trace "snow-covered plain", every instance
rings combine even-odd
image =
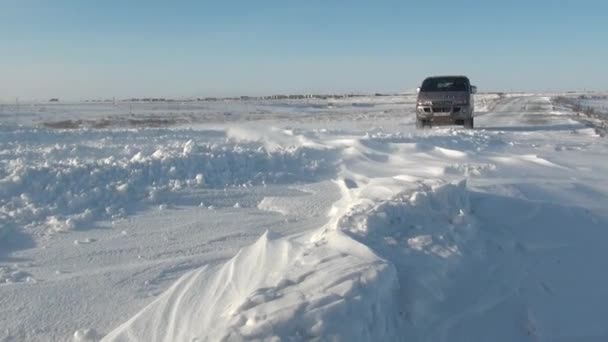
[[[608,144],[591,125],[546,94],[477,94],[476,130],[449,127],[414,130],[413,96],[365,97],[335,100],[249,101],[167,104],[70,104],[5,106],[0,115],[0,341],[203,341],[264,339],[268,340],[419,341],[605,341],[608,337],[608,252],[604,246],[608,236]]]

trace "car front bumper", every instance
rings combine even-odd
[[[472,106],[468,105],[418,105],[416,108],[416,114],[418,119],[436,121],[448,121],[448,119],[454,120],[463,120],[472,118],[473,114]]]

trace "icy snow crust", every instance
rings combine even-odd
[[[59,131],[3,127],[2,213],[7,226],[6,241],[13,239],[14,231],[51,233],[49,242],[100,221],[127,219],[138,212],[155,220],[173,215],[172,204],[198,205],[205,219],[190,228],[191,214],[177,212],[177,224],[161,230],[163,235],[187,229],[186,241],[153,239],[160,222],[140,231],[136,246],[110,238],[122,246],[117,255],[135,249],[143,269],[124,264],[125,277],[109,285],[117,288],[116,294],[95,293],[109,301],[115,294],[129,310],[116,312],[125,322],[121,324],[94,312],[105,308],[103,303],[82,312],[96,318],[63,327],[72,331],[34,330],[36,316],[24,327],[0,314],[0,324],[7,326],[5,338],[37,340],[60,339],[119,341],[234,341],[246,340],[437,341],[491,340],[495,341],[582,340],[601,341],[608,337],[604,319],[608,314],[608,278],[605,274],[608,188],[607,142],[566,110],[556,110],[548,95],[479,95],[479,113],[474,131],[450,128],[415,131],[412,118],[399,112],[403,103],[359,99],[355,121],[346,107],[344,120],[325,121],[324,112],[293,121],[276,118],[272,125],[245,123],[190,129],[96,130]],[[21,299],[18,284],[31,293],[58,280],[38,278],[35,267],[5,263],[0,268],[1,291]],[[194,245],[238,240],[247,235],[258,240],[215,262],[197,262],[191,254],[203,252]],[[233,230],[232,220],[241,225],[230,235],[191,241],[197,230],[215,224]],[[142,298],[119,289],[160,269],[160,275],[145,283],[144,289],[158,291]],[[247,222],[258,215],[280,215],[286,231]],[[77,247],[101,254],[94,239],[77,239]],[[177,247],[155,255],[171,254],[175,259],[160,259],[150,252],[173,245]],[[287,110],[320,111],[315,109],[290,103]],[[208,193],[225,196],[221,201],[207,196],[203,204],[197,196]],[[111,268],[95,281],[116,278]],[[165,214],[146,214],[153,203]],[[62,191],[41,190],[54,185],[57,178]],[[103,196],[95,197],[95,187],[101,187]],[[243,195],[250,192],[263,194],[251,198]],[[72,292],[83,290],[69,282]],[[274,194],[266,186],[282,188]],[[59,298],[70,298],[58,289]]]

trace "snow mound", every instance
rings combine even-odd
[[[386,179],[351,189],[343,182],[337,182],[344,196],[334,206],[328,224],[311,233],[280,238],[267,231],[255,244],[244,249],[224,265],[216,267],[206,267],[186,275],[149,306],[105,337],[104,341],[240,340],[245,339],[291,340],[328,339],[350,341],[393,340],[402,338],[409,319],[421,309],[400,281],[407,278],[406,269],[396,263],[401,254],[390,255],[392,249],[424,253],[443,259],[457,255],[462,233],[449,233],[449,228],[464,224],[468,200],[464,182],[456,185],[435,182],[418,184],[394,179]],[[400,236],[404,229],[433,222],[424,235]],[[389,195],[376,191],[380,188],[390,184],[395,190]],[[427,288],[432,286],[430,276],[424,284]],[[436,227],[437,220],[441,220],[444,226]]]
[[[396,314],[391,299],[398,286],[393,268],[339,232],[335,232],[322,240],[312,242],[309,235],[297,238],[278,238],[267,232],[253,245],[242,250],[226,264],[217,268],[204,268],[186,275],[154,302],[130,320],[105,337],[103,341],[190,341],[198,338],[202,340],[281,339],[289,336],[301,340],[323,337],[339,337],[347,340],[370,339],[378,335],[384,336],[394,330]],[[393,309],[393,317],[386,316],[387,309]]]

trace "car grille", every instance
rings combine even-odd
[[[433,107],[433,112],[436,113],[447,113],[451,112],[451,108],[447,107]]]
[[[446,105],[448,106],[452,104],[452,101],[447,101],[443,100],[445,101],[432,101],[432,104],[435,105],[441,105],[445,106]]]

